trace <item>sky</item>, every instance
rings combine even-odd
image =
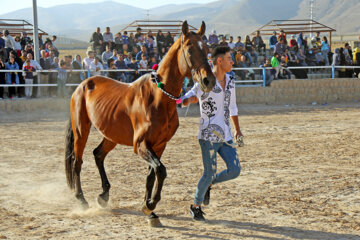
[[[161,0],[150,0],[152,1],[146,0],[112,0],[112,1],[137,7],[145,9],[148,9],[168,4],[175,4],[198,3],[208,3],[216,0],[165,0],[167,1]],[[21,9],[26,8],[32,7],[33,0],[0,0],[0,14],[2,14],[10,12]],[[81,4],[100,2],[104,2],[104,0],[37,0],[37,6],[46,8],[51,7],[58,5],[77,3],[83,3]]]

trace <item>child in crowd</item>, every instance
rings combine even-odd
[[[133,57],[131,58],[131,62],[132,63],[128,64],[128,68],[131,69],[135,70],[135,72],[130,72],[129,78],[129,82],[133,82],[135,80],[139,77],[139,73],[138,71],[139,67],[135,57]]]
[[[34,76],[33,72],[37,71],[36,70],[32,65],[31,67],[31,63],[30,59],[27,59],[26,61],[26,65],[24,67],[24,71],[23,75],[25,79],[25,84],[33,84],[33,80]],[[32,96],[32,91],[33,87],[32,86],[28,86],[26,87],[25,88],[25,95],[28,99],[29,98]]]
[[[57,86],[58,90],[57,95],[60,99],[60,97],[65,98],[66,96],[66,90],[65,85],[67,80],[66,63],[64,60],[61,60],[60,63],[60,68],[56,69],[58,70],[57,81]]]
[[[143,69],[148,70],[148,62],[145,54],[142,54],[141,59],[139,62],[140,69]]]
[[[150,58],[150,62],[148,64],[148,68],[151,69],[152,69],[152,67],[156,64],[157,64],[155,56],[153,56]]]

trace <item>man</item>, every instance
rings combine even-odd
[[[273,53],[276,43],[278,42],[277,38],[276,34],[277,35],[276,31],[273,31],[273,35],[270,37],[269,42],[269,47]]]
[[[106,27],[106,31],[103,33],[103,37],[104,45],[106,46],[110,46],[110,49],[113,48],[114,40],[113,34],[110,31],[110,27]]]
[[[235,43],[233,41],[233,36],[230,36],[229,41],[227,44],[230,48],[230,49],[234,49],[235,47]]]
[[[210,46],[216,46],[219,42],[218,38],[216,34],[216,32],[217,31],[213,30],[211,35],[209,35],[208,42]]]
[[[36,70],[37,71],[42,70],[42,68],[38,62],[34,60],[33,59],[33,55],[30,53],[27,54],[27,59],[31,60],[30,61],[30,66],[34,67]],[[38,92],[38,87],[35,87],[33,88],[32,97],[36,97]],[[38,74],[34,73],[33,80],[33,84],[38,84],[38,80],[37,75]],[[24,68],[25,64],[24,63],[23,68]],[[25,69],[23,69],[21,69],[23,70]]]
[[[110,51],[110,46],[108,45],[106,45],[105,50],[102,54],[102,61],[104,64],[105,69],[108,69],[107,61],[113,56],[113,52]]]
[[[219,46],[214,49],[212,53],[213,71],[216,78],[217,82],[212,91],[208,93],[202,92],[198,83],[186,94],[181,98],[184,106],[200,101],[200,110],[201,114],[200,129],[198,137],[202,153],[204,172],[197,186],[194,202],[190,207],[190,213],[195,220],[201,221],[205,220],[201,206],[202,202],[205,205],[209,204],[211,185],[230,180],[239,176],[241,169],[240,163],[235,148],[231,145],[233,138],[230,125],[230,117],[234,126],[236,139],[242,135],[239,125],[238,118],[238,111],[236,103],[235,86],[234,78],[226,74],[231,71],[233,63],[229,47]],[[222,157],[226,164],[227,169],[217,174],[216,169],[217,163],[216,156],[217,152]]]
[[[136,60],[139,61],[143,58],[141,57],[144,53],[145,54],[147,59],[149,57],[148,55],[146,46],[144,45],[145,46],[141,46],[141,51],[139,51],[136,55]]]
[[[8,56],[7,52],[5,48],[5,41],[2,37],[2,32],[0,32],[0,57],[4,63],[5,61],[6,63],[7,56]]]
[[[4,30],[3,33],[3,38],[5,42],[5,48],[7,52],[7,56],[9,56],[10,52],[15,49],[15,41],[14,39],[10,34],[8,30]]]
[[[285,53],[286,45],[283,37],[280,37],[279,40],[279,42],[275,44],[274,53],[278,53],[280,57],[282,54],[283,56],[284,51]]]
[[[263,55],[265,55],[266,51],[266,46],[261,36],[260,35],[260,31],[257,31],[255,36],[253,37],[252,42],[254,46],[259,53],[260,55],[261,53],[261,51],[263,51]]]
[[[97,55],[101,55],[103,51],[102,45],[103,47],[103,37],[100,31],[100,27],[97,27],[96,32],[93,33],[90,40],[90,43],[92,43],[93,50],[95,51]]]

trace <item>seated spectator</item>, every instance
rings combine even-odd
[[[152,56],[150,59],[149,63],[148,61],[148,69],[152,69],[152,68],[156,63],[157,65],[157,62],[155,56]]]
[[[6,84],[11,84],[15,85],[19,84],[19,80],[18,73],[16,72],[7,72],[6,80]],[[19,66],[15,61],[15,60],[14,56],[10,55],[9,57],[9,61],[5,64],[6,69],[9,70],[19,70]],[[16,96],[17,90],[17,88],[15,87],[9,87],[9,98],[12,99],[15,94]]]
[[[273,51],[274,53],[274,49],[277,42],[278,42],[276,34],[277,34],[276,31],[273,31],[273,35],[270,37],[269,42],[269,47],[272,53]]]
[[[101,70],[103,70],[104,69],[99,57],[95,57],[94,61],[91,62],[89,68],[89,69],[91,72],[91,76],[100,76],[101,74]]]
[[[118,58],[115,62],[115,64],[118,70],[119,69],[126,69],[128,68],[123,59],[124,59],[124,55],[122,53],[118,53]],[[128,82],[127,74],[124,72],[118,72],[118,76],[117,79],[123,82]]]
[[[22,32],[20,41],[21,47],[23,50],[27,44],[31,44],[32,42],[31,38],[27,36],[27,33],[26,32]]]
[[[137,63],[135,58],[133,57],[131,58],[131,62],[132,63],[128,64],[128,68],[131,69],[135,70],[134,72],[130,72],[129,75],[129,82],[133,82],[134,81],[140,76],[138,70],[139,68],[138,63]]]
[[[106,45],[105,47],[105,51],[103,52],[101,58],[102,56],[102,61],[104,64],[104,68],[107,69],[108,69],[107,63],[108,59],[112,57],[113,55],[113,54],[110,50],[110,45]]]
[[[136,30],[135,37],[134,35],[135,42],[138,42],[139,38],[143,38],[142,37],[141,29],[142,30],[139,26]]]
[[[123,44],[122,50],[124,54],[128,55],[129,51],[130,53],[128,46],[128,44]]]
[[[94,55],[95,55],[93,51],[87,51],[87,58],[86,56],[83,60],[83,69],[88,70],[89,70],[89,69],[91,62],[95,61],[94,60]]]
[[[284,79],[288,78],[286,79],[291,79],[291,73],[289,69],[287,69],[287,65],[286,56],[284,55],[285,56],[281,56],[280,69],[280,70],[279,74],[280,78]]]
[[[258,54],[265,55],[266,53],[266,46],[260,34],[260,31],[257,31],[255,36],[253,37],[252,41],[254,48],[260,53]]]
[[[174,43],[174,39],[171,34],[172,33],[168,32],[165,38],[165,46],[166,48],[170,48]]]
[[[278,54],[280,57],[283,53],[284,55],[285,50],[287,47],[286,45],[283,37],[282,36],[279,40],[279,42],[277,42],[274,49],[274,53],[278,53]]]
[[[300,59],[299,61],[297,52],[300,51],[296,45],[294,48],[289,51],[286,51],[286,55],[288,56],[288,60],[287,65],[291,67],[303,66],[300,63]],[[297,79],[305,79],[307,78],[307,74],[305,70],[306,69],[293,69],[289,70],[294,74]]]
[[[270,86],[271,82],[273,81],[275,77],[276,71],[275,69],[266,69],[265,72],[265,86]],[[265,63],[262,65],[259,66],[265,68],[272,67],[270,60],[271,59],[266,59]],[[262,73],[263,75],[263,72]]]
[[[109,46],[109,49],[113,49],[114,47],[114,39],[113,35],[110,31],[110,27],[106,27],[106,31],[102,34],[103,38],[104,45],[103,48],[107,46]]]
[[[252,42],[251,43],[250,36],[248,35],[246,35],[245,42],[245,48],[248,53],[253,56],[254,56],[254,60],[249,66],[253,63],[256,65],[257,65],[257,61],[258,55],[256,52]]]
[[[223,36],[221,41],[219,45],[222,46],[226,46],[227,48],[228,44],[226,41],[226,38],[227,37]]]
[[[131,57],[128,56],[131,55],[131,52],[128,53],[123,53],[124,59],[123,59],[126,65],[130,64],[131,63],[131,59],[130,61]]]
[[[4,63],[8,57],[7,50],[6,52],[5,45],[5,40],[2,38],[3,36],[2,32],[0,32],[0,60],[1,58]]]
[[[112,48],[117,50],[117,51],[121,50],[123,43],[123,39],[121,33],[122,32],[118,32],[115,36],[114,43],[114,47]]]
[[[245,46],[244,45],[241,41],[241,36],[238,36],[237,38],[237,42],[235,44],[235,49],[238,50],[243,50]]]
[[[128,45],[130,44],[130,41],[127,31],[124,31],[123,35],[121,35],[120,31],[119,33],[121,36],[122,44],[125,45],[125,44]]]
[[[18,57],[19,56],[21,55],[22,46],[21,48],[20,37],[20,36],[16,36],[14,40],[15,40],[14,50],[16,51]]]
[[[159,62],[165,57],[166,53],[166,48],[164,47],[162,47],[158,54],[158,60]]]
[[[101,55],[103,51],[103,37],[100,31],[100,27],[97,27],[96,32],[93,33],[90,39],[90,43],[92,44],[92,47],[95,52],[97,55]]]
[[[117,57],[118,51],[115,49],[113,49],[111,58],[115,61],[117,60],[118,56]]]
[[[154,55],[154,49],[156,48],[154,40],[152,38],[148,38],[145,45],[147,50],[148,55],[150,55],[149,57],[153,55]]]
[[[290,41],[290,48],[293,48],[298,45],[298,44],[295,38],[297,37],[294,35],[292,35]]]
[[[116,70],[117,68],[115,64],[113,63],[115,62],[113,58],[109,58],[107,61],[107,65],[109,70]],[[113,71],[109,71],[108,73],[108,77],[112,79],[117,80],[118,74],[117,72]]]
[[[284,31],[285,30],[280,30],[280,32],[278,36],[278,43],[280,40],[281,37],[284,41],[284,44],[288,45],[286,34]]]
[[[219,42],[218,38],[216,34],[216,30],[213,30],[211,34],[210,34],[208,39],[210,40],[208,42],[211,47],[213,47],[219,44]]]
[[[133,53],[133,49],[134,49],[136,45],[134,33],[130,33],[129,38],[129,43],[128,48],[129,46],[129,51],[132,51]]]
[[[141,48],[141,52],[140,50],[136,55],[136,60],[139,61],[142,59],[142,58],[143,53],[146,57],[147,58],[150,56],[148,55],[146,46],[142,46]]]

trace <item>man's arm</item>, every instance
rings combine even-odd
[[[231,118],[235,131],[235,138],[236,140],[239,136],[243,136],[242,132],[241,132],[239,124],[238,117],[236,114],[235,116],[231,116]]]

